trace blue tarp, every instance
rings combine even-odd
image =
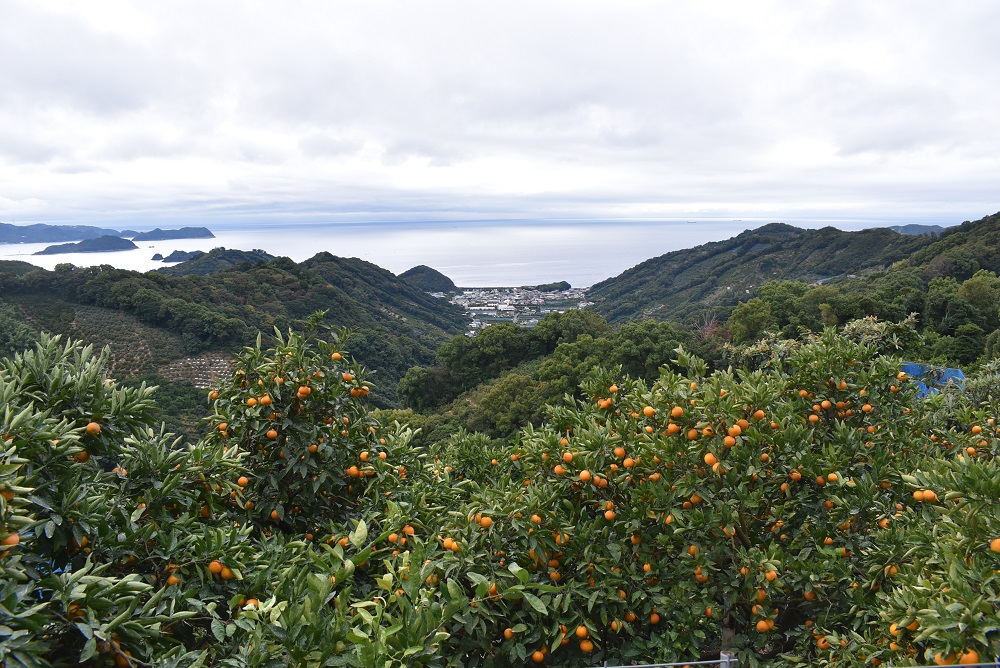
[[[966,377],[960,369],[956,369],[912,362],[903,362],[901,366],[903,372],[917,380],[919,389],[918,396],[923,397],[929,394],[937,394],[951,383],[960,387]]]

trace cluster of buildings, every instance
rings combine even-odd
[[[586,289],[582,288],[551,289],[523,288],[467,288],[450,298],[450,302],[463,308],[471,321],[466,335],[473,336],[480,330],[498,322],[509,322],[526,327],[533,327],[541,318],[550,313],[560,313],[568,310],[583,309],[591,303],[586,301]],[[446,297],[438,292],[435,296]]]

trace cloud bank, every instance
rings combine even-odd
[[[11,2],[0,5],[0,61],[12,65],[0,69],[0,220],[7,222],[144,222],[405,220],[409,219],[751,217],[962,221],[1000,210],[1000,52],[994,46],[1000,23],[1000,4],[987,0],[945,4],[920,0],[820,2],[504,2],[221,2]]]

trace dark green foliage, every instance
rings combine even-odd
[[[528,289],[531,289],[543,292],[563,291],[568,290],[572,287],[571,284],[565,281],[560,281],[551,283],[532,286],[524,286]]]
[[[10,305],[0,300],[0,358],[11,356],[30,347],[37,340],[38,332],[21,320],[16,310]]]
[[[692,335],[673,324],[651,321],[629,323],[616,330],[593,312],[570,311],[548,316],[533,329],[525,330],[508,325],[494,325],[473,338],[457,337],[441,348],[435,366],[411,368],[399,383],[398,392],[408,406],[427,415],[421,427],[431,433],[424,435],[431,444],[447,434],[444,425],[482,432],[495,439],[507,439],[523,426],[541,424],[544,405],[565,396],[578,394],[581,382],[598,366],[616,367],[633,376],[653,379],[658,378],[661,366],[670,364],[681,344],[692,340]]]
[[[155,399],[152,414],[157,423],[162,423],[168,432],[183,436],[190,442],[196,441],[203,435],[204,426],[201,422],[206,412],[206,392],[189,383],[174,381],[156,373],[145,373],[130,378],[122,384],[126,387],[138,387],[143,384],[156,388]]]
[[[749,230],[731,239],[673,252],[646,261],[618,276],[594,285],[588,295],[596,302],[593,308],[613,322],[636,318],[682,321],[691,318],[706,307],[723,306],[732,307],[766,282],[782,279],[812,281],[879,269],[910,256],[915,251],[934,242],[931,236],[905,236],[884,228],[851,232],[843,232],[830,227],[817,230],[804,230],[781,224],[769,224],[755,230]]]
[[[31,271],[39,270],[40,268],[27,262],[19,261],[0,260],[0,286],[4,279],[4,273],[13,276],[20,276]]]
[[[193,274],[207,275],[238,266],[243,267],[273,260],[274,257],[262,250],[245,251],[220,247],[212,250],[195,258],[171,267],[164,267],[155,271],[172,276],[184,276]]]
[[[62,265],[55,271],[31,271],[18,278],[9,275],[4,279],[5,297],[16,303],[24,321],[51,332],[83,337],[100,343],[125,342],[115,346],[119,356],[137,353],[133,361],[121,367],[115,359],[115,374],[134,374],[152,371],[164,363],[163,350],[174,359],[210,350],[229,349],[248,343],[252,332],[285,329],[320,309],[328,312],[328,323],[341,326],[351,323],[356,329],[354,348],[359,359],[375,373],[372,400],[381,407],[394,404],[396,383],[413,363],[429,363],[442,340],[463,330],[467,320],[458,308],[417,290],[385,270],[360,260],[339,258],[323,253],[299,265],[284,257],[254,264],[244,263],[210,275],[167,276],[160,272],[138,273],[105,266],[85,268]],[[237,261],[232,252],[219,250],[195,260]],[[86,318],[86,332],[80,314],[94,308],[106,310],[104,318]],[[154,342],[149,330],[163,333],[170,340]],[[117,332],[122,328],[140,333],[130,342],[128,332]]]
[[[440,272],[432,268],[425,265],[419,265],[399,274],[399,278],[416,288],[425,292],[441,292],[446,293],[458,290],[452,280]]]

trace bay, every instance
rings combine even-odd
[[[124,269],[147,271],[169,265],[151,259],[156,252],[164,256],[174,251],[210,250],[217,247],[246,250],[262,249],[275,256],[286,256],[299,263],[324,250],[338,256],[360,258],[398,274],[422,263],[443,273],[460,286],[517,286],[566,281],[575,287],[585,287],[618,274],[648,259],[670,252],[732,237],[744,231],[775,221],[763,218],[732,220],[595,220],[382,222],[310,224],[185,222],[207,226],[217,238],[142,242],[137,250],[102,253],[81,253],[39,256],[31,255],[49,244],[0,244],[0,260],[21,260],[49,270],[63,262],[85,267],[105,264]],[[805,229],[830,225],[847,230],[894,224],[898,221],[814,220],[782,221]]]

